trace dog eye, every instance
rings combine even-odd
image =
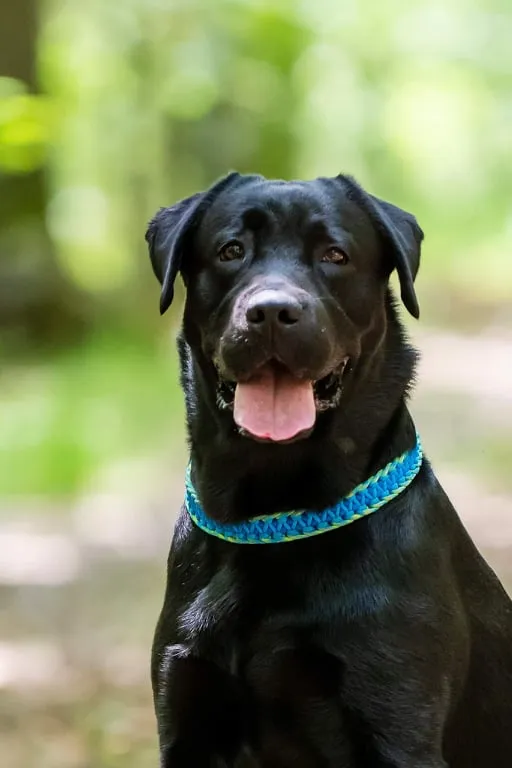
[[[322,256],[321,261],[325,263],[330,263],[339,265],[343,265],[347,264],[349,260],[347,254],[341,249],[335,246],[331,246],[326,250]]]
[[[236,241],[233,241],[226,244],[220,248],[218,252],[218,256],[220,261],[230,261],[239,260],[243,258],[245,254],[244,248],[242,244]]]

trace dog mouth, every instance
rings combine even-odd
[[[217,405],[221,410],[231,409],[239,432],[258,441],[286,443],[308,436],[314,427],[317,414],[336,408],[340,403],[343,391],[344,376],[349,368],[349,358],[345,357],[342,363],[325,376],[315,381],[294,376],[288,368],[276,360],[272,360],[261,367],[247,380],[237,382],[225,379],[217,370]]]

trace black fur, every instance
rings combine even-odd
[[[476,550],[426,459],[417,478],[404,493],[373,515],[337,531],[289,544],[244,546],[224,543],[196,529],[182,508],[169,556],[167,591],[154,642],[152,674],[162,767],[296,768],[508,768],[512,763],[512,606],[498,580]],[[174,279],[180,269],[188,290],[179,349],[194,479],[207,514],[222,521],[296,508],[321,508],[331,504],[415,442],[415,430],[405,400],[413,378],[416,355],[406,340],[387,282],[393,267],[398,271],[404,304],[415,317],[419,312],[413,284],[419,264],[422,233],[413,216],[367,194],[350,177],[286,183],[232,174],[210,189],[157,214],[147,233],[154,269],[162,284],[162,312],[172,301]],[[313,430],[287,445],[254,441],[237,431],[230,408],[219,407],[218,390],[221,380],[240,381],[273,356],[293,372],[316,381],[349,357],[339,404],[317,415]],[[267,336],[244,325],[248,296],[270,283],[303,300],[305,319],[300,334],[291,327]],[[237,261],[219,261],[218,248],[234,238],[244,246],[245,257]],[[341,245],[351,259],[345,267],[323,263],[322,254],[331,244]]]

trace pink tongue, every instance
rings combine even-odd
[[[279,441],[291,439],[299,433],[313,427],[316,416],[312,381],[300,381],[284,371],[276,373],[270,366],[265,366],[249,382],[236,384],[234,407],[234,419],[237,425],[256,437]]]

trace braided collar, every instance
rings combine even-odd
[[[186,507],[193,522],[204,531],[227,542],[242,544],[267,544],[288,542],[317,535],[346,525],[371,514],[396,497],[407,488],[418,473],[422,464],[423,454],[420,439],[418,435],[415,447],[393,460],[333,506],[320,511],[309,510],[291,511],[261,516],[237,523],[220,523],[207,516],[203,509],[191,480],[190,463],[186,475]]]

